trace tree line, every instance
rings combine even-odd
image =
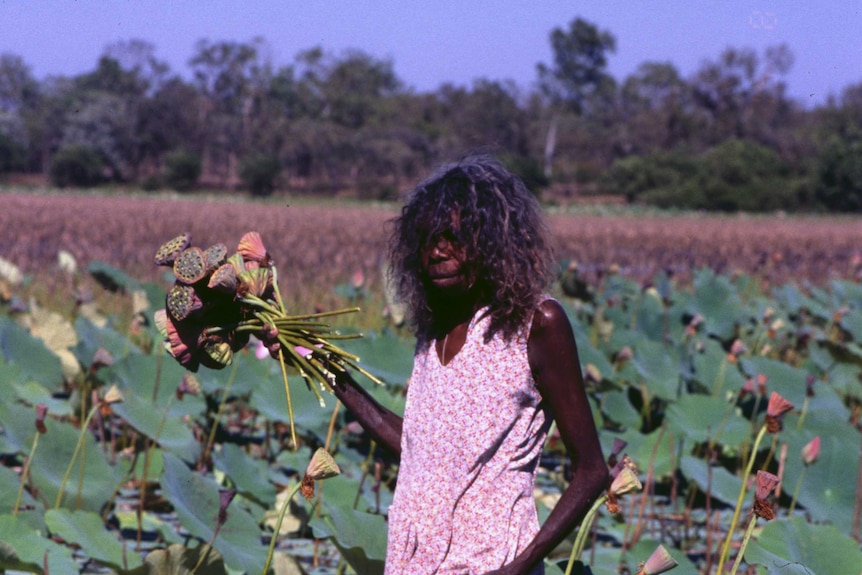
[[[548,200],[565,201],[592,194],[614,195],[633,203],[711,210],[807,210],[862,211],[862,80],[811,110],[788,97],[784,78],[793,65],[793,53],[784,45],[758,51],[729,47],[685,78],[671,62],[645,62],[619,82],[608,73],[607,64],[616,47],[615,36],[580,18],[550,32],[551,62],[537,63],[535,86],[525,88],[510,81],[476,80],[466,87],[445,82],[432,92],[416,92],[395,75],[392,62],[354,49],[336,55],[318,47],[299,52],[287,66],[272,63],[266,41],[197,41],[186,78],[157,58],[153,44],[136,39],[107,46],[91,73],[36,80],[21,55],[0,54],[0,176],[25,172],[48,175],[56,186],[91,186],[115,181],[148,189],[208,187],[267,195],[277,191],[312,194],[352,194],[361,198],[391,199],[435,164],[480,150],[496,155]]]

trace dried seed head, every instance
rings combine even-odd
[[[99,347],[94,354],[90,367],[91,372],[94,372],[102,367],[110,367],[114,362],[112,354],[104,348]]]
[[[184,250],[179,255],[174,262],[173,269],[174,273],[178,280],[186,284],[193,284],[201,280],[206,276],[207,270],[206,258],[203,250],[197,247],[191,247]]]
[[[658,575],[668,571],[676,567],[678,563],[662,545],[659,545],[644,564],[640,572],[646,575]]]
[[[187,326],[182,328],[176,324],[167,316],[166,323],[167,338],[164,343],[166,350],[182,365],[191,371],[197,371],[199,361],[195,353],[198,334]]]
[[[222,243],[217,243],[207,248],[204,252],[207,273],[211,273],[217,269],[220,266],[225,263],[228,252],[226,245]]]
[[[190,245],[191,235],[187,232],[176,237],[162,245],[155,254],[154,261],[156,265],[162,265],[169,266],[173,264],[178,255]]]
[[[231,294],[235,293],[237,288],[237,275],[234,266],[230,263],[224,263],[213,272],[208,283],[208,287],[214,290],[222,293]]]
[[[609,490],[616,495],[622,495],[634,491],[638,491],[642,489],[642,485],[635,472],[629,467],[623,467],[613,480]]]
[[[341,471],[331,454],[323,448],[318,448],[315,452],[304,474],[313,480],[321,480],[333,477],[339,475]]]
[[[196,311],[202,308],[202,303],[192,286],[176,283],[167,294],[166,299],[166,307],[169,314],[177,321],[183,321]]]
[[[770,396],[767,407],[766,420],[767,430],[772,433],[776,433],[781,430],[782,426],[781,420],[783,416],[794,408],[793,404],[784,398],[779,394],[773,391]]]
[[[755,497],[758,499],[767,499],[768,497],[779,483],[779,478],[773,474],[765,471],[759,470],[756,475],[755,492]]]

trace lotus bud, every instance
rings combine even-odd
[[[301,492],[306,499],[311,499],[314,495],[314,482],[318,480],[324,480],[339,475],[341,471],[331,454],[323,448],[318,448],[315,452],[304,474],[302,481]]]
[[[235,267],[230,263],[225,263],[217,268],[212,274],[208,283],[208,287],[216,291],[228,294],[232,294],[236,293],[237,287],[237,277]]]
[[[766,419],[767,430],[772,433],[776,433],[781,430],[781,420],[784,415],[793,409],[794,405],[776,392],[772,392],[768,401]]]
[[[176,283],[167,294],[166,299],[166,306],[167,310],[173,319],[177,321],[183,321],[195,312],[201,309],[203,305],[195,290],[190,286]]]
[[[602,375],[598,367],[591,363],[587,363],[584,367],[584,377],[587,383],[600,383],[602,380]]]
[[[184,233],[167,242],[160,247],[155,256],[154,261],[156,265],[171,266],[174,262],[179,254],[189,246],[191,237],[189,233]]]
[[[678,563],[662,545],[659,545],[642,566],[637,575],[657,575],[668,571],[676,567]]]
[[[365,280],[364,272],[361,268],[357,268],[351,276],[351,285],[356,291],[363,287]]]
[[[256,262],[261,267],[268,267],[271,262],[270,257],[263,243],[259,233],[252,231],[245,234],[240,241],[237,250],[241,255],[245,262]]]
[[[48,411],[48,405],[40,403],[36,405],[36,416],[35,425],[38,433],[43,434],[47,432],[47,429],[44,422]]]
[[[801,456],[805,465],[811,465],[819,459],[821,442],[819,436],[817,436],[806,444],[801,451]]]
[[[740,340],[736,339],[731,346],[730,350],[730,354],[736,358],[748,352],[747,346]]]
[[[189,247],[182,251],[173,263],[173,270],[175,275],[180,282],[187,284],[193,284],[201,280],[206,276],[207,270],[206,258],[203,250],[197,247]]]

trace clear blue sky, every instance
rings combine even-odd
[[[40,80],[49,75],[73,75],[92,70],[107,45],[121,40],[142,39],[154,44],[157,57],[168,62],[174,72],[188,75],[187,63],[198,39],[248,41],[260,35],[272,46],[272,62],[277,66],[290,64],[298,52],[318,45],[336,55],[351,47],[392,61],[398,77],[415,90],[435,90],[443,81],[467,86],[475,79],[513,80],[525,89],[535,83],[537,62],[551,63],[549,33],[580,16],[615,35],[618,49],[608,62],[611,73],[620,81],[646,61],[671,61],[685,77],[693,74],[704,60],[715,59],[725,47],[751,47],[761,54],[766,47],[786,42],[796,59],[787,81],[790,95],[801,102],[818,104],[848,85],[862,82],[862,0],[808,1],[689,1],[463,0],[17,0],[0,0],[0,52],[20,55]]]

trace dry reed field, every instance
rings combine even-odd
[[[259,231],[281,271],[283,287],[297,297],[316,297],[361,268],[372,283],[377,282],[386,245],[386,222],[398,208],[328,202],[287,204],[290,200],[263,202],[242,202],[196,198],[85,195],[79,194],[5,193],[0,196],[0,255],[31,275],[52,270],[59,250],[69,250],[83,267],[93,259],[109,263],[142,280],[155,280],[164,272],[152,264],[154,252],[162,242],[188,230],[197,246],[223,242],[231,246],[248,230]],[[645,283],[663,269],[684,283],[691,271],[707,266],[721,273],[746,272],[775,284],[795,279],[822,285],[834,277],[846,277],[856,271],[858,253],[862,250],[862,220],[846,217],[600,215],[592,214],[551,214],[550,222],[561,260],[576,261],[587,278],[599,276],[611,266],[618,266],[622,273]]]

